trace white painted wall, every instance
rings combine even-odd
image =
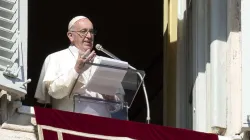
[[[245,128],[249,128],[250,124],[250,100],[249,102],[250,96],[250,20],[249,16],[250,10],[249,5],[250,7],[250,1],[248,0],[242,0],[241,7],[241,14],[242,14],[241,18],[242,40],[241,48],[242,54],[242,126]]]
[[[182,116],[191,112],[188,109],[187,94],[190,90],[188,89],[191,84],[193,87],[193,129],[197,131],[207,132],[222,133],[219,131],[225,131],[225,135],[229,136],[233,136],[240,131],[241,127],[240,121],[241,117],[241,60],[242,56],[240,40],[241,40],[241,34],[239,30],[240,23],[239,20],[239,0],[208,0],[191,1],[192,9],[192,16],[187,18],[192,18],[192,27],[187,26],[187,21],[185,21],[184,16],[188,10],[189,3],[183,2],[183,0],[179,0],[178,19],[184,19],[185,22],[179,22],[178,29],[178,40],[177,75],[177,117],[177,126],[186,128],[188,123],[188,115],[186,118]],[[249,23],[245,25],[250,25]]]
[[[226,45],[227,37],[227,5],[227,0],[211,0],[210,3],[210,46],[211,80],[211,114],[211,126],[213,127],[226,128],[226,101],[227,97],[226,86],[227,79],[226,74],[226,61],[227,43]]]
[[[241,41],[240,20],[240,1],[242,0],[228,0],[227,17],[227,30],[228,34],[227,43],[228,47],[227,52],[227,127],[226,134],[224,135],[231,136],[235,135],[235,133],[239,133],[241,129],[241,99],[242,95],[241,86],[241,80],[242,75],[241,70],[241,56],[242,58],[241,51]]]

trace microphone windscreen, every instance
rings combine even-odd
[[[102,51],[102,46],[100,44],[96,44],[95,48],[100,51]]]

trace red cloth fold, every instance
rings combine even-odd
[[[190,130],[174,128],[161,126],[150,124],[139,123],[130,121],[119,120],[107,118],[99,117],[88,115],[62,111],[53,109],[49,109],[37,107],[35,107],[35,113],[37,124],[42,125],[50,126],[74,131],[100,135],[122,137],[126,137],[139,140],[185,140],[183,139],[192,140],[218,140],[218,136],[213,134],[203,133]],[[64,140],[72,140],[70,139],[79,140],[85,139],[89,140],[94,138],[81,137],[63,133]],[[45,140],[52,140],[56,139],[57,134],[54,132],[45,130],[44,135]]]

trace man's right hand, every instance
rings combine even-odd
[[[83,73],[87,68],[86,65],[85,67],[86,62],[93,62],[94,58],[96,55],[95,51],[93,50],[90,54],[90,49],[88,50],[87,51],[83,53],[79,52],[77,60],[74,69],[75,67],[76,72],[79,74]]]

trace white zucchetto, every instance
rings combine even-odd
[[[77,16],[75,17],[70,21],[68,26],[68,30],[70,30],[70,29],[78,20],[88,18],[84,16]]]

